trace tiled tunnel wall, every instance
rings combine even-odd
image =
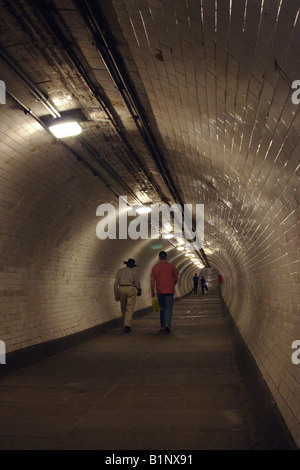
[[[2,118],[1,149],[1,300],[0,339],[5,341],[8,353],[12,351],[81,331],[120,316],[120,304],[114,301],[113,286],[117,270],[125,266],[123,262],[129,258],[135,259],[139,269],[142,285],[142,296],[137,299],[136,309],[142,309],[151,306],[150,275],[152,266],[158,261],[158,254],[161,249],[167,250],[169,260],[175,262],[181,272],[181,279],[177,287],[177,297],[185,294],[192,289],[191,271],[185,258],[165,240],[134,241],[130,240],[100,240],[96,235],[96,226],[100,219],[95,215],[98,205],[109,202],[118,208],[118,198],[72,156],[66,156],[58,143],[47,134],[24,121],[22,114],[16,114],[14,123],[5,120],[4,112]],[[29,139],[31,143],[29,153],[24,151],[27,145],[24,139]]]
[[[153,129],[158,127],[157,138],[161,142],[177,186],[188,200],[205,204],[207,242],[212,242],[213,253],[208,258],[223,276],[222,295],[239,330],[255,360],[296,442],[300,445],[300,365],[291,363],[292,341],[300,339],[299,310],[299,141],[299,107],[291,102],[291,87],[284,76],[274,69],[274,55],[290,77],[299,79],[299,65],[294,66],[298,51],[299,18],[296,1],[259,2],[203,2],[204,32],[196,2],[155,2],[151,3],[153,15],[146,11],[148,2],[140,2],[149,25],[142,25],[133,1],[105,2],[112,19],[119,15],[123,30],[114,22],[114,31],[123,51]],[[150,241],[100,241],[96,236],[96,207],[103,202],[117,204],[115,194],[61,144],[57,142],[33,119],[23,113],[13,100],[7,97],[7,106],[1,105],[0,122],[0,299],[1,305],[0,340],[5,341],[8,353],[78,332],[118,317],[121,311],[113,296],[113,283],[116,272],[130,256],[136,259],[142,280],[143,294],[137,301],[137,308],[145,308],[151,304],[149,275],[160,248],[166,248],[182,274],[176,295],[185,295],[191,288],[191,278],[195,269],[165,241],[160,246]],[[38,52],[22,30],[15,42],[15,22],[6,43],[8,51],[33,78],[47,75],[50,93],[68,94],[68,88],[61,78],[68,69],[53,43],[43,36],[44,49]],[[100,77],[101,85],[107,82],[106,92],[126,122],[126,114],[109,76],[81,27],[78,42]],[[77,97],[79,107],[90,106],[89,92],[71,67],[69,87]],[[33,110],[40,107],[14,76],[6,71],[5,79]],[[107,143],[108,158],[125,180],[131,172],[124,174],[126,161],[121,151],[116,156]],[[77,38],[78,15],[66,8],[64,20]],[[84,129],[96,147],[97,124],[110,128],[102,115],[95,125]],[[128,132],[134,143],[139,142],[130,120]],[[223,18],[232,10],[231,34]],[[144,156],[144,160],[158,179],[159,175],[150,159]],[[151,33],[152,48],[147,46],[144,28]],[[216,3],[221,7],[216,29],[214,15]],[[47,61],[48,44],[57,62]],[[180,5],[177,18],[169,5]],[[136,181],[132,181],[132,192],[140,188]],[[143,47],[139,48],[134,38],[134,31]],[[105,139],[100,136],[99,148],[105,146]],[[167,15],[160,15],[165,3]],[[122,33],[130,45],[126,49]],[[108,141],[113,133],[106,129]],[[166,21],[170,34],[165,36]],[[244,18],[245,5],[250,6]],[[282,5],[280,16],[276,11]]]
[[[9,352],[74,333],[120,316],[119,305],[113,299],[113,283],[116,272],[129,257],[134,257],[139,267],[144,295],[137,300],[137,308],[145,308],[151,304],[149,277],[152,265],[157,261],[158,249],[166,248],[170,258],[183,274],[176,295],[185,295],[191,288],[191,280],[195,267],[189,267],[181,255],[164,241],[99,240],[96,236],[96,207],[103,202],[117,203],[115,196],[88,170],[71,156],[64,154],[63,149],[34,124],[30,126],[19,113],[13,121],[5,120],[2,113],[1,158],[1,291],[1,321],[0,338],[5,341]],[[294,216],[296,199],[288,199],[280,212],[269,220],[269,226],[260,225],[258,220],[251,240],[244,235],[235,245],[224,233],[219,235],[222,249],[211,257],[211,263],[223,274],[222,295],[240,331],[256,361],[294,437],[299,439],[299,367],[291,362],[291,343],[300,336],[298,316],[298,275],[294,254],[297,249],[297,222]],[[30,151],[24,152],[26,145],[19,144],[23,137],[30,140]]]
[[[251,244],[246,236],[242,246],[234,246],[224,240],[223,248],[214,263],[223,274],[223,281],[221,285],[222,295],[233,318],[239,330],[258,366],[296,441],[300,438],[299,429],[299,365],[293,363],[292,358],[293,351],[292,344],[300,336],[299,315],[299,284],[297,262],[294,255],[298,248],[296,235],[299,223],[293,215],[294,206],[286,204],[286,214],[271,220],[269,226],[264,230],[257,230],[257,234]]]

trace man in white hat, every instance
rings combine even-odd
[[[124,261],[127,267],[119,269],[116,276],[114,286],[115,301],[120,301],[121,305],[121,310],[123,318],[124,326],[124,331],[127,333],[131,332],[132,323],[132,319],[135,307],[136,297],[141,295],[141,287],[139,279],[139,275],[137,269],[134,259],[129,258],[128,261]]]

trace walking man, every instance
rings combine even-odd
[[[199,278],[196,273],[193,278],[194,288],[194,293],[197,293],[198,285]]]
[[[124,331],[127,333],[131,332],[132,324],[132,319],[135,307],[136,297],[141,295],[141,287],[138,272],[136,268],[135,260],[130,258],[128,261],[124,261],[127,267],[119,269],[116,276],[114,286],[115,301],[120,301],[121,305],[121,309],[124,325]]]
[[[155,297],[155,286],[157,293],[157,297],[160,308],[160,317],[161,329],[168,333],[172,332],[171,331],[172,311],[175,291],[175,286],[178,281],[179,273],[175,266],[167,261],[167,254],[164,250],[159,253],[159,263],[152,267],[151,278],[151,285],[152,297]]]
[[[201,279],[202,280],[200,280],[202,292],[202,295],[204,295],[204,290],[205,288],[207,292],[208,290],[208,289],[205,278],[204,277],[203,275]]]

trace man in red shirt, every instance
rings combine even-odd
[[[172,309],[174,300],[175,286],[178,281],[179,273],[175,266],[166,260],[168,254],[164,251],[159,252],[159,262],[152,268],[151,277],[151,285],[152,297],[155,297],[155,287],[156,285],[157,297],[160,308],[160,321],[162,330],[168,333],[171,332]]]

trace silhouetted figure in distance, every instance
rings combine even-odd
[[[202,292],[202,295],[204,295],[204,288],[208,293],[208,289],[205,278],[204,277],[203,275],[201,279],[202,280],[200,280]]]
[[[197,293],[199,278],[197,274],[195,273],[194,277],[193,278],[194,287],[194,291],[195,295]]]

